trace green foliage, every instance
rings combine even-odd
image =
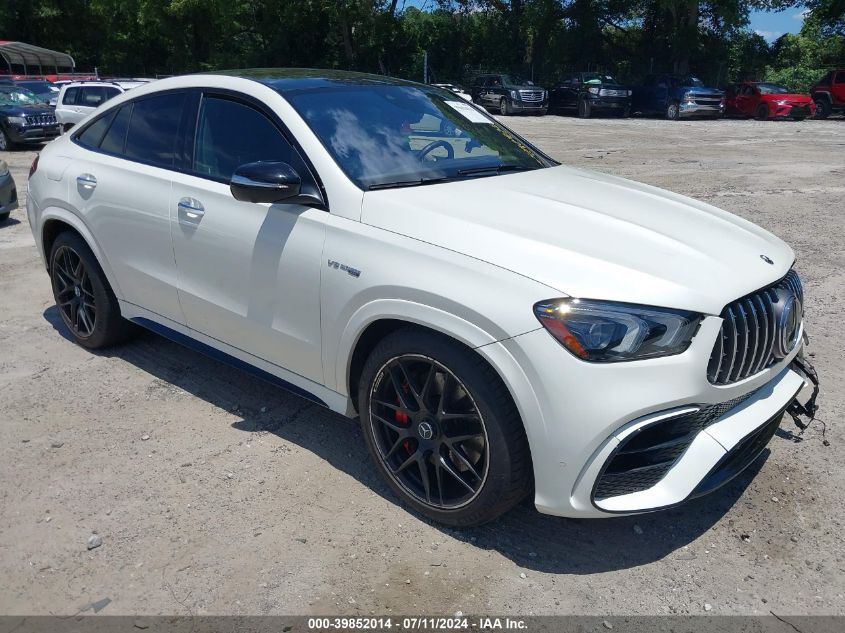
[[[635,81],[650,71],[693,72],[712,83],[764,76],[804,87],[825,65],[843,61],[842,39],[844,0],[461,0],[429,0],[426,11],[396,0],[0,0],[0,39],[19,40],[71,53],[79,70],[99,69],[102,74],[147,76],[240,67],[318,67],[354,69],[422,80],[424,51],[428,52],[431,81],[469,82],[479,72],[497,70],[516,72],[546,84],[567,70],[599,70],[617,74],[621,81]],[[747,29],[750,9],[782,10],[806,5],[811,11],[804,34],[783,38],[772,47]]]

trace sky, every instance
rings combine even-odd
[[[768,41],[772,42],[785,33],[798,33],[803,25],[803,10],[799,8],[792,8],[781,12],[773,12],[753,11],[750,16],[750,28],[762,36]],[[403,0],[399,3],[400,8],[404,6],[414,6],[425,9],[434,7],[435,3],[430,0]]]
[[[803,24],[803,10],[796,8],[792,8],[778,13],[772,12],[752,12],[750,16],[751,29],[764,37],[767,41],[772,42],[785,33],[797,33],[801,28]]]

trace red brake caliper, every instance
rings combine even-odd
[[[395,409],[394,414],[395,421],[403,425],[410,425],[410,416],[401,412]],[[410,440],[406,439],[403,443],[403,447],[409,455],[413,452]],[[402,385],[403,391],[407,393],[409,390],[409,385],[406,383]],[[401,406],[401,402],[397,403]]]

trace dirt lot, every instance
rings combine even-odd
[[[507,119],[509,124],[561,161],[633,178],[706,200],[763,225],[794,245],[807,290],[807,317],[815,363],[823,381],[821,417],[828,423],[825,447],[818,424],[796,442],[786,421],[768,456],[730,486],[709,497],[665,513],[588,522],[541,516],[528,502],[494,524],[463,533],[428,524],[399,507],[370,464],[360,432],[352,422],[153,335],[105,353],[93,354],[71,344],[62,328],[22,209],[0,231],[0,614],[74,614],[108,597],[101,614],[345,614],[398,613],[618,614],[709,613],[845,614],[844,460],[842,414],[845,403],[845,330],[841,325],[845,295],[845,122],[690,122],[594,120],[548,117]],[[32,152],[0,153],[10,164],[23,196]],[[95,531],[103,546],[89,551],[85,544]]]

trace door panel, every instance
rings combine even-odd
[[[234,200],[227,185],[184,174],[175,174],[170,206],[174,250],[177,262],[180,300],[189,327],[317,382],[323,381],[320,347],[319,293],[326,212],[297,205],[247,203]],[[191,210],[197,203],[201,206],[202,214]]]
[[[68,179],[69,199],[72,205],[81,210],[117,278],[117,283],[125,300],[179,323],[185,322],[179,305],[176,284],[176,270],[171,241],[169,203],[171,187],[170,171],[92,152],[81,152],[64,174]]]

